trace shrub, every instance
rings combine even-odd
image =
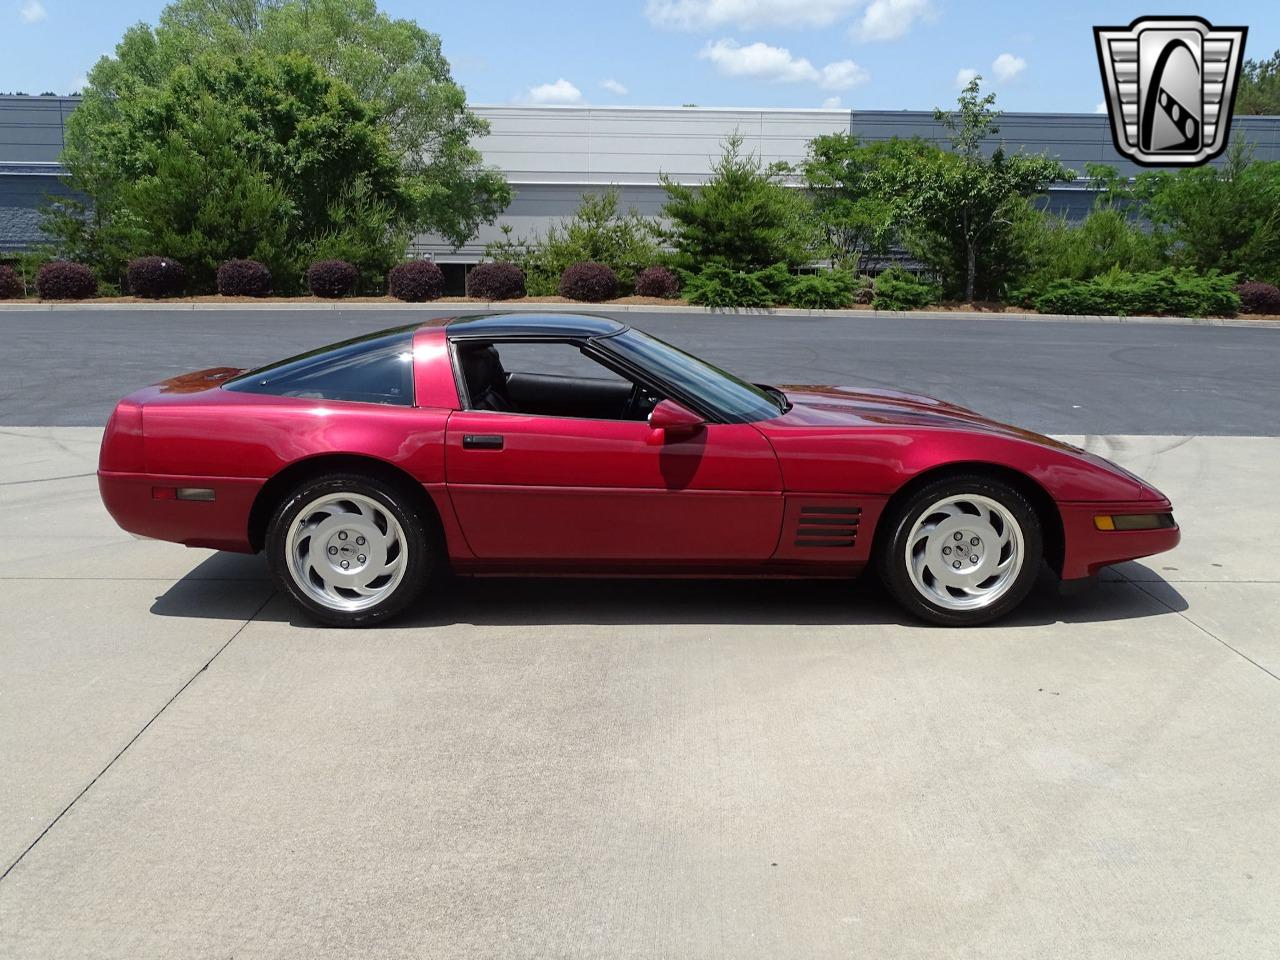
[[[794,307],[813,309],[834,309],[847,308],[853,304],[856,289],[859,285],[858,278],[848,271],[830,270],[812,274],[801,275],[792,279],[787,292],[787,302]]]
[[[605,264],[594,262],[583,262],[572,265],[563,272],[558,289],[559,294],[573,300],[588,302],[600,302],[615,298],[618,294],[619,281],[616,272]]]
[[[877,310],[903,311],[917,309],[937,302],[941,295],[938,285],[923,280],[899,267],[892,267],[877,276],[873,284],[872,307]]]
[[[228,261],[220,266],[217,272],[217,288],[220,295],[230,297],[268,297],[273,291],[273,280],[271,272],[267,266],[255,260],[238,259]]]
[[[388,285],[390,294],[397,299],[408,302],[419,302],[435,300],[442,296],[445,288],[445,280],[443,272],[437,264],[429,260],[414,260],[399,264],[392,269],[388,276]]]
[[[538,296],[556,294],[561,275],[572,265],[582,262],[596,262],[608,265],[618,276],[621,289],[632,290],[636,275],[646,264],[653,263],[661,254],[656,223],[633,210],[620,211],[618,188],[610,188],[597,194],[584,194],[573,216],[551,225],[540,235],[536,232],[526,238],[512,239],[510,226],[503,226],[504,239],[486,245],[485,255],[499,261],[514,261],[524,270],[529,293]]]
[[[20,277],[14,269],[6,265],[0,265],[0,300],[22,298],[25,294],[25,287]]]
[[[47,300],[70,300],[91,298],[97,293],[98,283],[93,273],[86,265],[65,261],[51,261],[40,268],[36,280],[36,285],[39,296]]]
[[[641,271],[636,275],[634,289],[637,296],[673,299],[678,295],[680,287],[679,279],[674,272],[665,267],[659,266],[651,266]]]
[[[857,285],[854,295],[854,299],[855,303],[863,305],[869,305],[873,302],[874,296],[874,280],[870,276],[864,275],[860,275],[857,279]]]
[[[481,263],[472,268],[466,276],[466,292],[469,297],[491,301],[509,300],[524,297],[526,292],[524,271],[514,263],[498,261]]]
[[[763,270],[748,272],[737,270],[720,263],[708,263],[697,274],[683,270],[685,299],[691,303],[714,307],[772,307],[782,300],[790,286],[792,279],[785,264],[775,264]]]
[[[795,268],[812,259],[812,245],[817,236],[807,193],[788,186],[786,164],[765,163],[757,153],[743,151],[743,137],[736,132],[724,140],[721,157],[712,164],[711,176],[697,187],[680,183],[663,174],[659,179],[668,197],[661,213],[669,225],[669,239],[679,266],[698,271],[714,261],[746,275],[779,263]]]
[[[1240,298],[1241,304],[1240,311],[1247,314],[1259,314],[1280,315],[1280,289],[1270,284],[1261,282],[1247,282],[1236,286],[1236,293]]]
[[[126,272],[128,288],[133,295],[149,299],[160,299],[179,295],[184,292],[186,285],[186,272],[182,264],[171,258],[156,256],[146,256],[130,261]]]
[[[308,287],[313,295],[324,298],[336,299],[348,296],[354,288],[359,276],[358,270],[351,264],[342,260],[323,260],[312,264],[307,272]]]
[[[1212,272],[1202,275],[1188,269],[1166,268],[1158,271],[1135,273],[1115,269],[1086,281],[1059,280],[1052,282],[1031,299],[1038,312],[1078,315],[1153,315],[1166,314],[1196,316],[1233,314],[1241,307],[1241,300],[1234,288],[1235,274],[1222,275]]]

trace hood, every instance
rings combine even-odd
[[[994,420],[967,408],[926,396],[888,389],[806,385],[783,388],[794,407],[782,419],[798,425],[827,426],[902,426],[956,428],[994,433],[1042,442],[1064,449],[1078,449],[1023,429]]]
[[[864,435],[915,429],[991,437],[1052,451],[1051,457],[1081,462],[1122,482],[1131,498],[1163,498],[1162,494],[1130,472],[1106,459],[1067,443],[1015,426],[991,419],[965,407],[921,395],[887,389],[807,385],[782,388],[793,405],[787,413],[771,421],[769,431],[830,434],[831,429],[856,428]]]

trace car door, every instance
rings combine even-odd
[[[481,559],[562,562],[625,561],[660,563],[764,561],[775,551],[782,518],[781,474],[774,452],[765,437],[750,424],[707,424],[689,436],[670,437],[641,420],[602,419],[465,409],[451,414],[447,427],[445,466],[448,491],[469,548]],[[509,372],[513,380],[526,371]]]

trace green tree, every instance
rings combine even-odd
[[[1201,271],[1216,269],[1224,273],[1238,272],[1246,278],[1280,282],[1280,162],[1255,160],[1252,146],[1236,139],[1229,148],[1225,163],[1219,167],[1208,166],[1177,171],[1155,171],[1139,175],[1133,191],[1174,265],[1192,267]]]
[[[561,273],[575,262],[593,261],[607,264],[615,271],[623,288],[632,289],[636,272],[663,260],[656,224],[633,210],[619,211],[619,191],[613,187],[597,193],[584,193],[574,215],[548,227],[545,234],[512,240],[510,227],[503,225],[504,239],[487,245],[485,252],[489,258],[516,262],[525,270],[528,293],[534,297],[556,294]]]
[[[981,152],[984,141],[998,132],[999,113],[993,109],[994,93],[980,98],[978,77],[963,89],[955,112],[935,111],[935,117],[952,135],[953,152],[932,151],[919,153],[903,169],[897,187],[910,248],[938,271],[950,289],[962,292],[966,301],[973,301],[978,293],[993,294],[1010,272],[1010,265],[1024,253],[1014,249],[1017,222],[1027,215],[1029,199],[1054,182],[1070,178],[1070,173],[1058,162],[1043,156],[1009,155],[999,146],[988,157]]]
[[[695,271],[712,262],[747,273],[781,263],[793,268],[810,260],[814,229],[808,202],[803,192],[783,184],[789,169],[784,164],[764,165],[755,153],[742,153],[742,136],[734,134],[725,141],[723,154],[712,167],[712,176],[698,188],[679,184],[664,174],[660,179],[668,198],[662,212],[672,225],[668,235],[680,266]]]
[[[1238,115],[1280,115],[1280,49],[1267,58],[1260,60],[1246,60],[1241,71],[1234,106],[1234,113]]]
[[[813,203],[814,216],[824,236],[827,255],[833,266],[855,269],[870,255],[884,252],[893,240],[900,219],[902,203],[892,187],[901,177],[903,167],[912,163],[918,155],[933,150],[924,141],[895,139],[867,144],[849,134],[830,134],[817,137],[809,143],[808,153],[801,169]]]
[[[1131,272],[1154,271],[1164,264],[1162,241],[1142,222],[1140,201],[1135,197],[1132,184],[1109,165],[1088,163],[1085,170],[1089,185],[1095,196],[1093,208],[1083,220],[1074,223],[1063,216],[1031,209],[1028,216],[1017,221],[1015,247],[1026,252],[1026,269],[1018,280],[1033,288],[1060,279],[1087,280],[1115,269]]]
[[[249,54],[234,57],[206,54],[172,72],[145,97],[131,96],[115,104],[109,131],[98,131],[93,154],[76,151],[66,158],[71,186],[93,198],[88,209],[72,201],[53,211],[45,230],[60,239],[66,249],[96,266],[105,278],[119,278],[129,257],[162,253],[185,261],[199,287],[208,288],[219,262],[236,257],[255,257],[272,265],[280,290],[295,290],[309,259],[341,252],[373,276],[402,255],[413,210],[412,196],[384,128],[348,86],[327,76],[306,56]]]
[[[474,236],[480,224],[493,222],[510,201],[511,191],[499,171],[485,167],[471,140],[487,132],[487,125],[466,108],[464,92],[453,80],[438,37],[409,20],[393,19],[378,11],[375,0],[178,0],[164,9],[156,27],[141,23],[127,30],[112,56],[102,58],[90,73],[83,102],[68,121],[66,155],[78,161],[89,197],[115,185],[110,170],[97,171],[107,183],[85,182],[85,169],[104,141],[112,138],[121,113],[131,101],[152,96],[175,72],[211,52],[236,57],[302,54],[316,62],[325,73],[346,83],[377,120],[389,129],[391,149],[404,175],[406,195],[412,203],[410,225],[417,231],[438,233],[457,246]]]

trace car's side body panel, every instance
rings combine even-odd
[[[600,560],[764,562],[775,552],[782,516],[781,480],[776,457],[768,441],[749,424],[711,424],[688,438],[665,437],[641,421],[606,421],[460,410],[449,418],[446,447],[446,476],[451,498],[470,549],[481,559],[563,562]]]
[[[139,535],[172,540],[189,545],[250,552],[249,512],[262,485],[286,468],[317,457],[348,456],[368,458],[396,466],[422,484],[440,508],[448,506],[444,488],[444,433],[449,411],[405,406],[329,401],[237,393],[218,388],[235,371],[223,368],[182,377],[130,394],[109,423],[99,474],[100,489],[108,510],[121,526]],[[212,501],[170,499],[152,495],[154,489],[197,488],[213,491]],[[144,437],[137,444],[134,409]],[[126,457],[119,453],[123,447],[133,451]]]

